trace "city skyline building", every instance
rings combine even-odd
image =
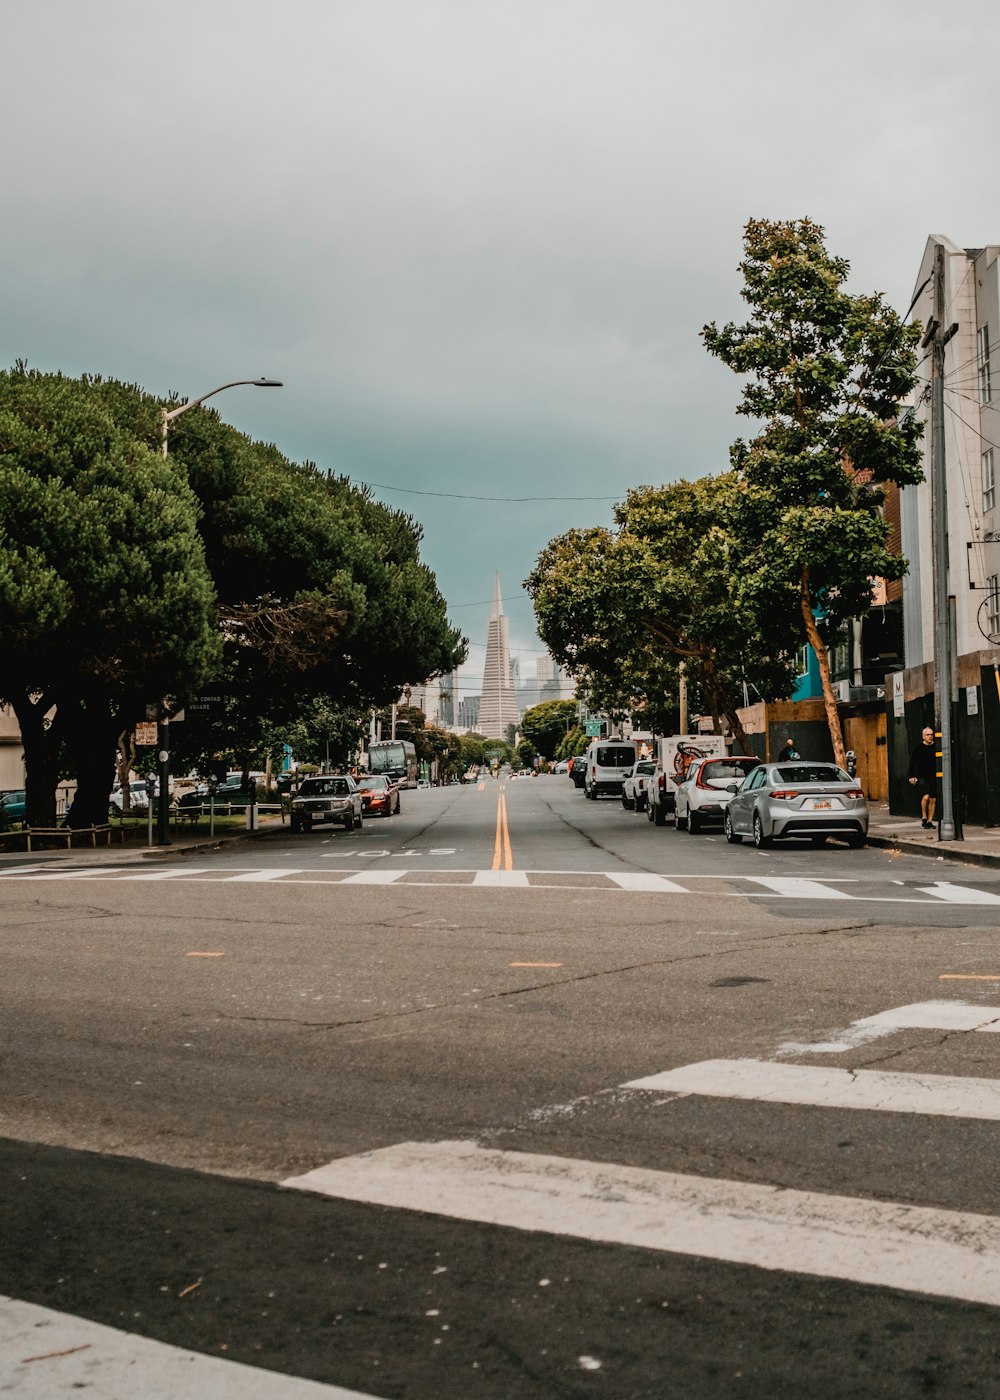
[[[520,714],[512,674],[510,652],[508,619],[504,616],[499,571],[495,576],[494,596],[488,623],[483,682],[479,711],[479,731],[488,738],[505,738],[508,727],[519,722]]]

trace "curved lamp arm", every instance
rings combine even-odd
[[[232,381],[191,400],[172,410],[162,408],[161,440],[163,458],[168,456],[168,434],[170,422],[188,410],[202,404],[205,400],[226,389],[242,385],[252,385],[256,387],[281,387],[283,382],[263,377],[254,380]]]

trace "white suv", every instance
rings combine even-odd
[[[622,805],[628,810],[639,812],[644,810],[647,800],[647,786],[656,770],[656,763],[650,759],[644,759],[637,762],[625,780],[622,795]]]
[[[675,796],[674,821],[676,828],[695,834],[709,821],[722,822],[732,794],[728,789],[734,783],[740,783],[761,762],[756,757],[738,756],[709,757],[696,760],[692,763],[683,782],[678,785]]]
[[[592,741],[585,755],[584,792],[586,798],[593,800],[605,792],[618,797],[622,794],[625,778],[637,761],[636,745],[630,741],[609,739]]]

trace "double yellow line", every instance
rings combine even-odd
[[[506,806],[505,785],[501,785],[498,796],[496,834],[492,870],[502,869],[511,870],[513,865]]]

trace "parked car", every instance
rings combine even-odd
[[[555,763],[551,771],[555,774],[560,775],[568,774],[569,770],[569,760],[562,760],[556,763]]]
[[[585,755],[579,755],[572,758],[568,761],[567,773],[574,784],[576,788],[583,788],[585,783],[585,766],[586,762]]]
[[[867,838],[869,815],[864,792],[846,771],[831,763],[799,762],[759,765],[738,786],[730,784],[732,795],[725,812],[724,827],[728,842],[739,843],[746,836],[752,838],[756,847],[765,849],[778,839],[806,837],[818,846],[831,835],[841,837],[851,847],[862,848]]]
[[[622,804],[626,809],[640,812],[644,810],[647,800],[647,784],[654,773],[656,766],[653,760],[643,759],[636,763],[624,781],[622,795]]]
[[[697,833],[705,823],[712,821],[723,822],[726,807],[732,795],[729,787],[733,782],[740,783],[761,761],[755,757],[733,756],[724,758],[710,757],[695,760],[689,768],[685,780],[676,787],[674,807],[674,824],[677,829]]]
[[[0,830],[19,824],[23,824],[26,819],[26,790],[8,790],[0,795]]]
[[[357,779],[357,788],[361,795],[363,810],[366,815],[376,815],[387,817],[398,813],[400,809],[400,795],[398,785],[384,775],[369,775]]]
[[[149,799],[145,780],[133,780],[128,783],[129,797],[129,810],[147,812],[149,805]],[[109,800],[109,810],[111,814],[121,815],[125,810],[123,789],[121,783],[116,783],[111,792]]]
[[[609,739],[605,740],[597,739],[589,745],[584,760],[584,797],[594,800],[604,794],[620,796],[623,790],[625,776],[637,762],[636,745],[630,741]]]
[[[361,827],[363,820],[363,798],[350,775],[312,777],[304,779],[291,803],[291,828],[293,832],[308,831],[317,823],[341,824],[348,830]]]
[[[177,801],[177,808],[181,811],[194,807],[207,806],[212,802],[216,807],[225,806],[248,806],[256,797],[256,789],[252,781],[246,790],[242,786],[242,775],[238,773],[228,773],[224,782],[217,782],[214,786],[214,792],[207,781],[200,783],[181,795]]]

